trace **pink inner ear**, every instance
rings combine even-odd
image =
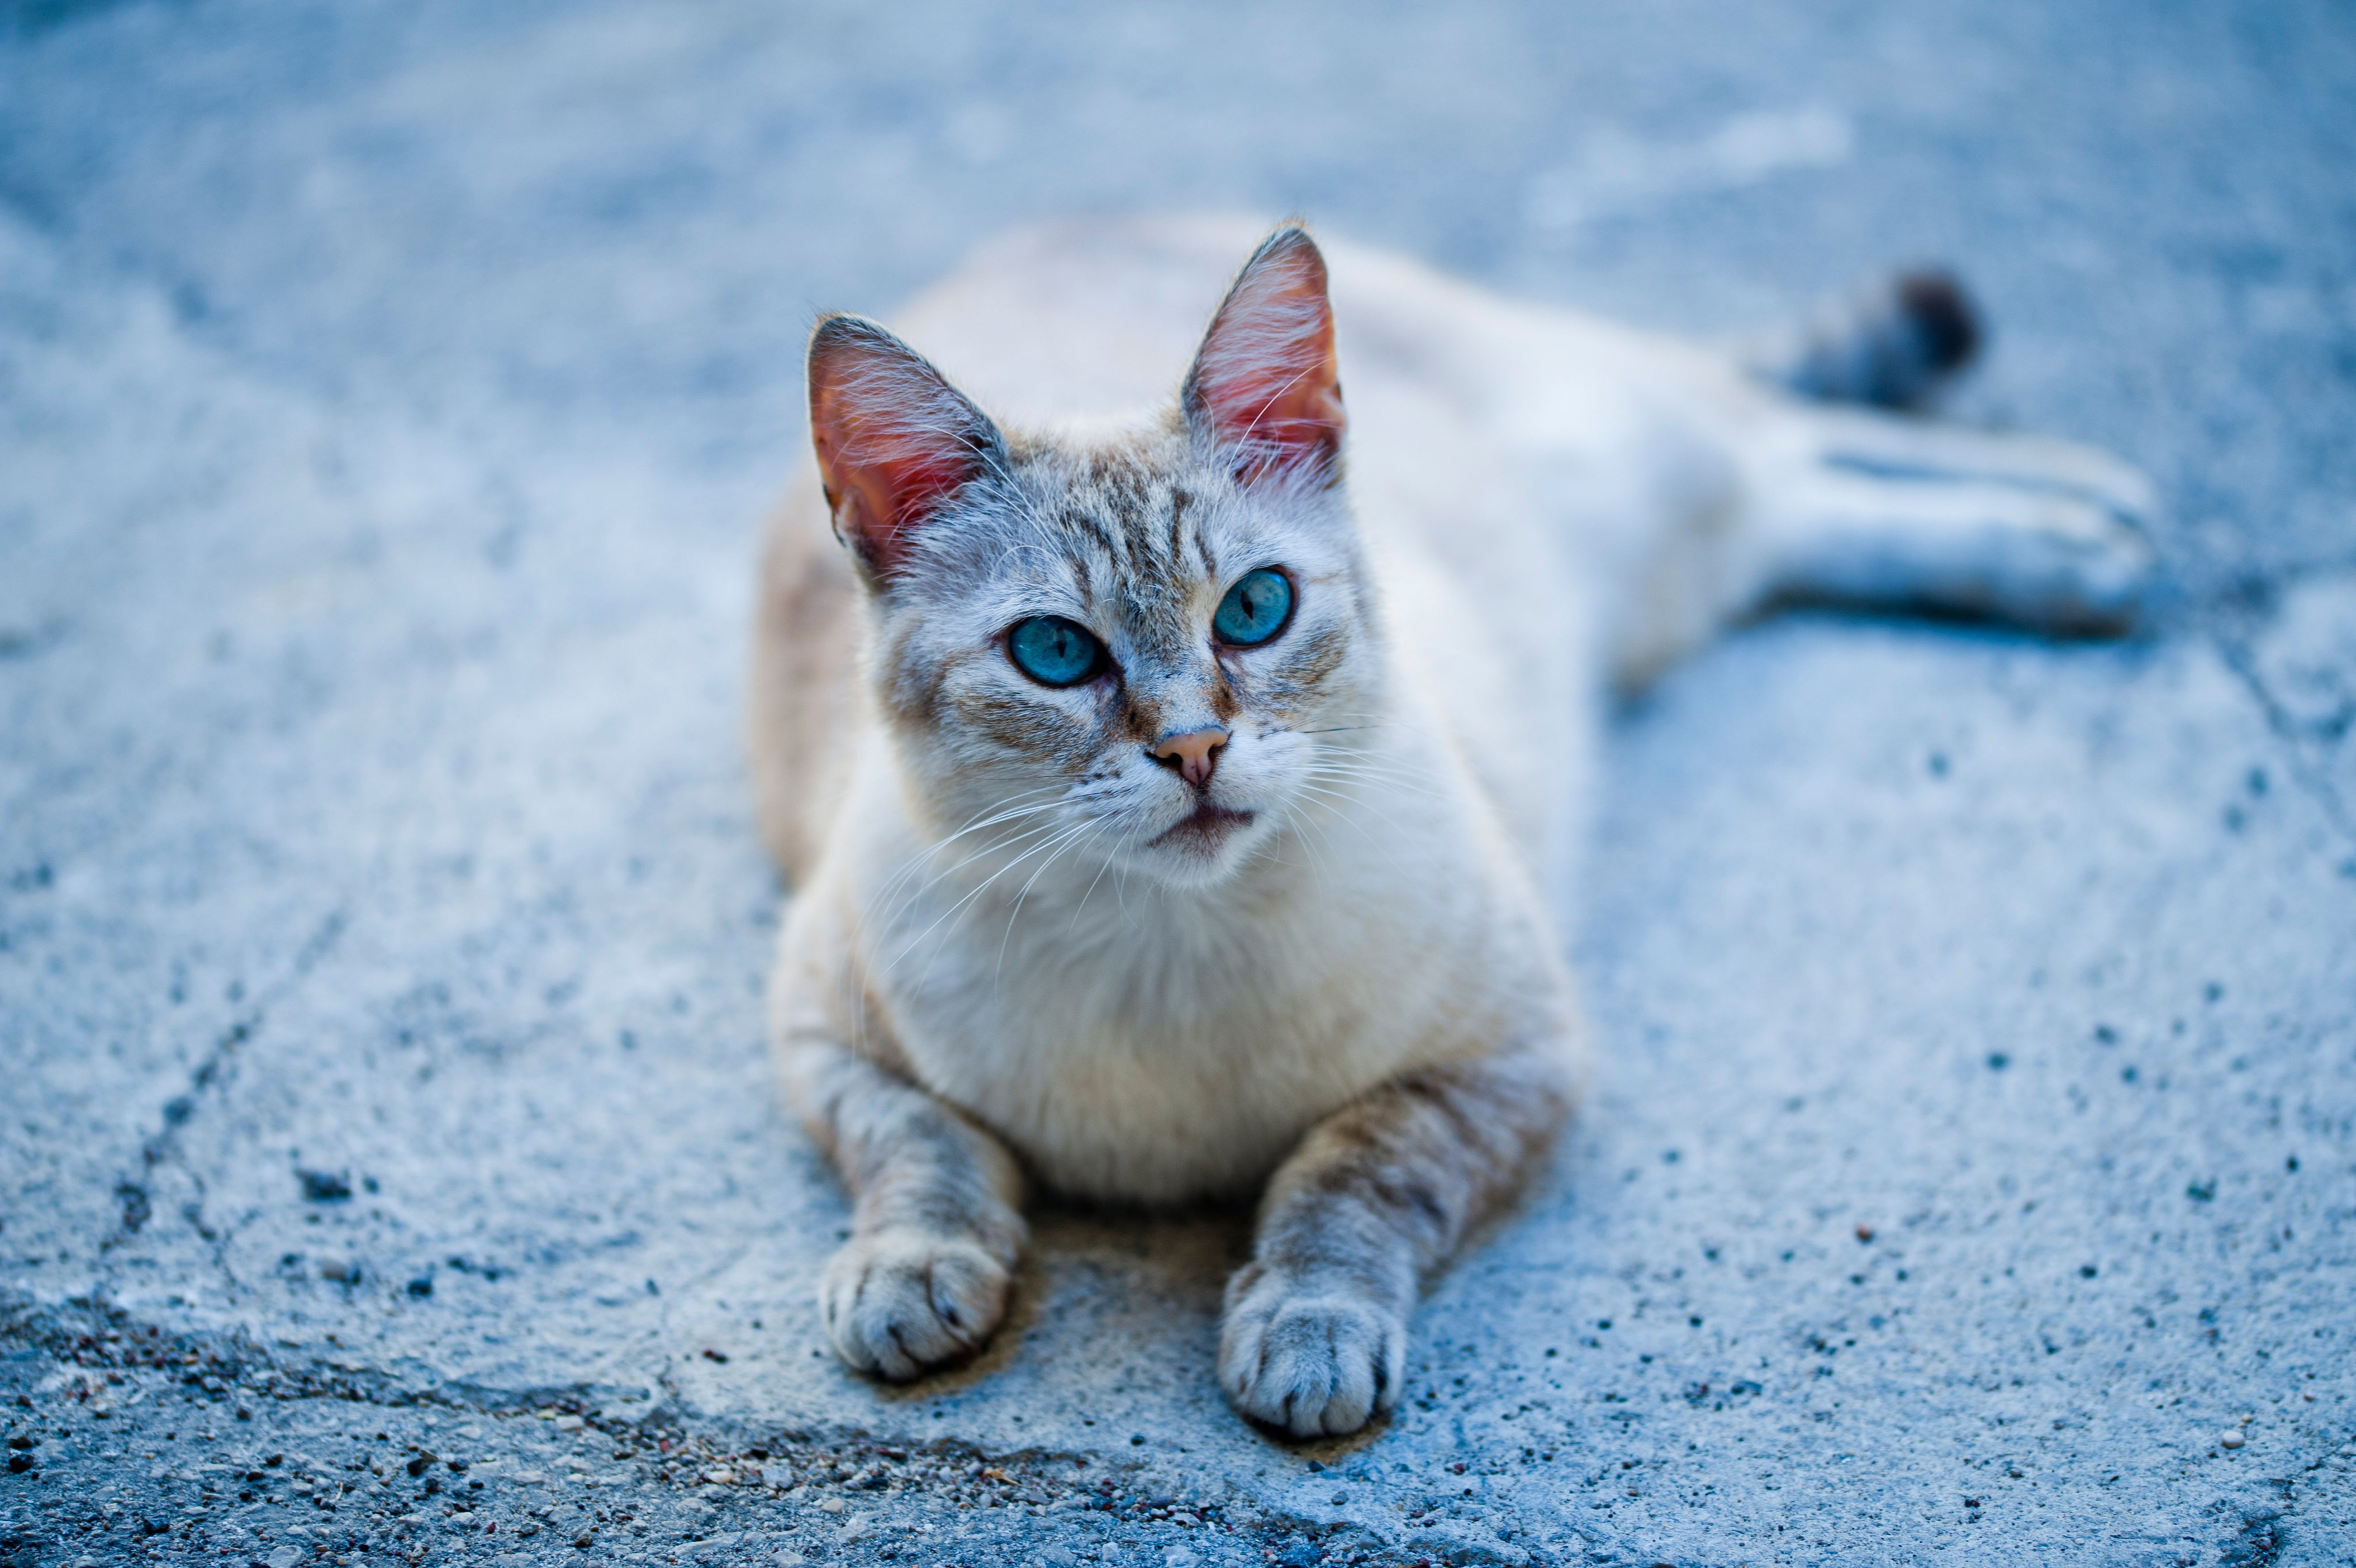
[[[1263,244],[1240,274],[1207,333],[1184,392],[1185,411],[1236,456],[1237,477],[1248,483],[1277,473],[1332,476],[1346,424],[1340,392],[1325,265],[1313,242],[1299,229],[1286,229]]]
[[[809,364],[812,440],[838,531],[878,574],[892,572],[904,561],[914,534],[947,497],[982,471],[997,444],[995,426],[924,360],[882,328],[856,318],[837,317],[821,323],[812,345]]]

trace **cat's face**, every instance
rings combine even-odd
[[[1321,261],[1304,235],[1287,230],[1252,258],[1213,326],[1174,413],[1149,428],[1087,441],[1007,435],[881,328],[839,317],[822,324],[812,352],[813,427],[839,529],[862,559],[878,632],[871,673],[910,792],[936,832],[1015,860],[1018,880],[1060,857],[1200,887],[1228,876],[1353,773],[1354,739],[1379,702],[1380,648],[1338,471],[1343,424]]]
[[[1179,885],[1213,882],[1242,865],[1291,811],[1325,788],[1375,694],[1374,645],[1349,523],[1333,489],[1281,497],[1247,492],[1191,454],[1182,433],[1167,433],[1081,453],[1043,446],[1013,457],[1012,495],[941,523],[920,541],[883,610],[873,673],[908,776],[947,831],[1006,811],[1021,813],[974,836],[1089,862],[1108,859]]]

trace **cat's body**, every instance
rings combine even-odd
[[[751,739],[765,832],[795,885],[773,1015],[788,1089],[858,1197],[857,1234],[830,1269],[822,1300],[837,1345],[856,1365],[905,1377],[987,1337],[1021,1241],[1021,1170],[1076,1197],[1149,1203],[1266,1193],[1254,1259],[1230,1288],[1221,1378],[1245,1412],[1301,1433],[1351,1430],[1390,1402],[1416,1284],[1541,1152],[1574,1100],[1585,1041],[1546,906],[1567,896],[1590,795],[1599,703],[1779,594],[1944,604],[2062,628],[2116,624],[2133,610],[2148,559],[2125,521],[2147,504],[2138,478],[2101,455],[1794,401],[1717,353],[1491,295],[1381,253],[1335,251],[1330,328],[1319,253],[1293,231],[1263,246],[1205,339],[1202,314],[1250,233],[1215,222],[1039,230],[990,248],[900,319],[980,413],[879,330],[836,318],[813,345],[814,428],[840,546],[817,482],[799,485],[771,537],[754,674]],[[1286,618],[1265,640],[1222,640],[1249,577]],[[1022,664],[1017,635],[1096,664],[1066,685]]]

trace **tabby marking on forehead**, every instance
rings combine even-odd
[[[1056,491],[1050,504],[1056,525],[1073,537],[1066,547],[1091,543],[1112,570],[1121,592],[1139,604],[1180,600],[1192,586],[1195,565],[1205,582],[1215,577],[1217,569],[1212,545],[1193,521],[1200,514],[1193,492],[1168,470],[1183,462],[1183,451],[1151,454],[1137,451],[1094,449],[1072,456],[1066,472],[1042,474],[1042,480]],[[1095,588],[1086,555],[1074,549],[1070,558],[1091,596]],[[1050,470],[1066,466],[1044,457],[1036,467]]]

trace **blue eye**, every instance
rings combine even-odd
[[[1289,578],[1273,569],[1260,568],[1247,575],[1231,588],[1218,607],[1213,619],[1213,631],[1223,642],[1238,647],[1255,646],[1269,640],[1284,628],[1293,606],[1293,589]]]
[[[1008,635],[1007,645],[1011,660],[1030,678],[1052,688],[1076,685],[1099,671],[1105,660],[1105,649],[1096,637],[1079,625],[1059,617],[1036,617],[1018,623]]]

